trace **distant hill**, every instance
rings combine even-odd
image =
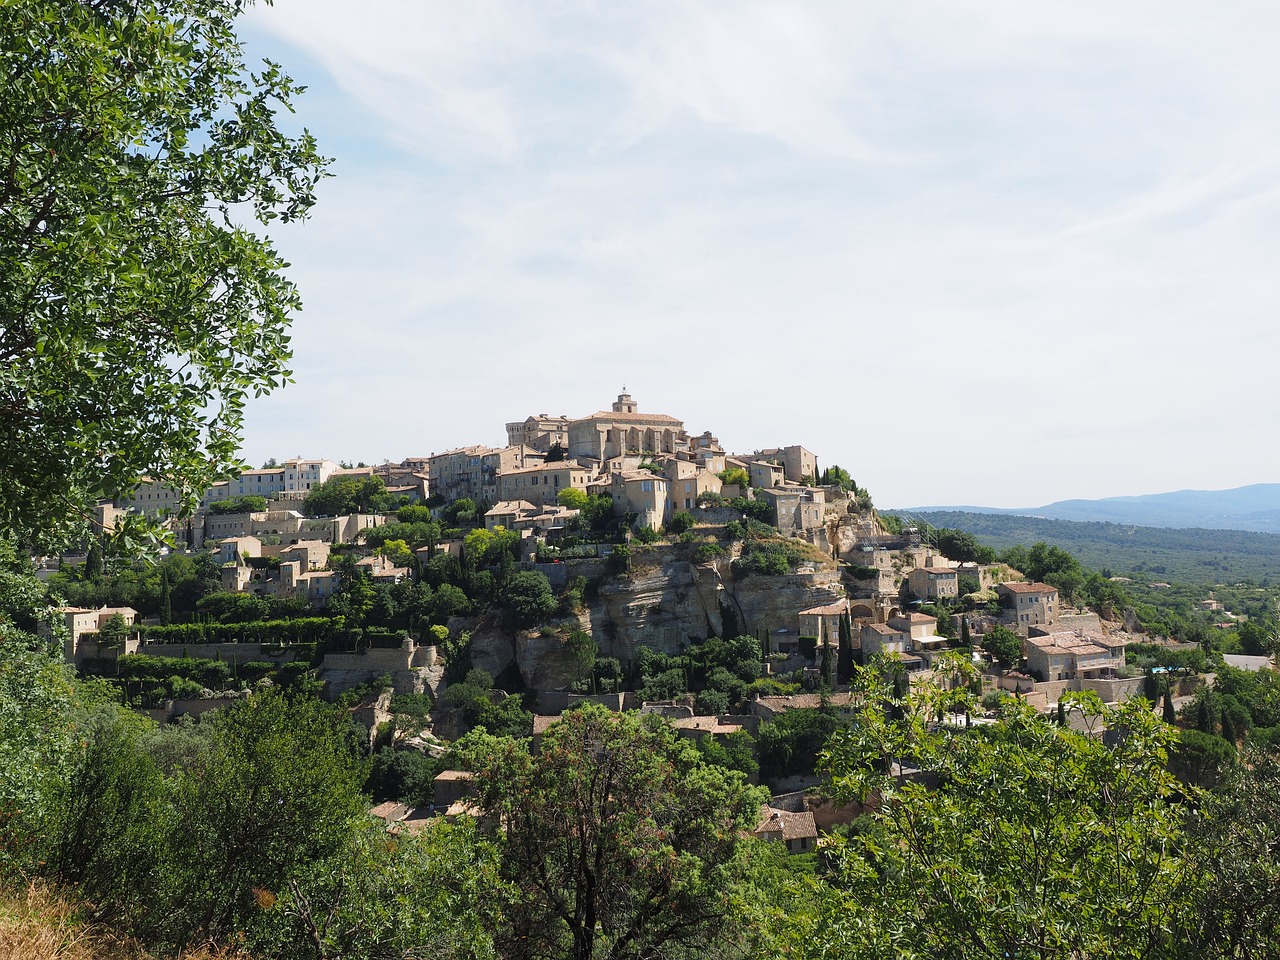
[[[922,521],[934,526],[965,530],[997,550],[1044,541],[1068,550],[1087,566],[1119,575],[1140,574],[1145,579],[1164,579],[1189,583],[1234,583],[1244,581],[1280,583],[1280,536],[1237,530],[1182,529],[1101,522],[1086,522],[969,511],[884,511]]]
[[[1007,509],[970,506],[931,506],[889,511],[899,513],[954,512],[1036,517],[1086,522],[1105,522],[1165,528],[1200,528],[1214,530],[1238,530],[1280,534],[1280,484],[1261,483],[1220,491],[1187,490],[1158,494],[1106,498],[1094,500],[1077,499],[1060,501],[1038,507]]]

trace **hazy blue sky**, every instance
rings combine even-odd
[[[307,305],[295,325],[297,383],[250,408],[245,456],[253,462],[296,454],[378,462],[477,442],[501,446],[505,422],[536,413],[582,415],[607,406],[625,383],[643,409],[680,416],[694,434],[710,428],[731,451],[798,443],[849,469],[882,506],[953,503],[1028,507],[1057,499],[1224,487],[1280,479],[1273,423],[1280,272],[1280,77],[1275,50],[1280,4],[1257,2],[749,2],[506,3],[499,0],[281,0],[246,17],[250,54],[278,58],[308,90],[298,114],[336,161],[311,222],[277,236]]]

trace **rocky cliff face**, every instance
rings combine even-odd
[[[591,633],[603,657],[615,657],[626,664],[642,646],[672,655],[715,634],[786,630],[794,635],[799,629],[799,610],[829,604],[846,595],[837,570],[824,568],[785,576],[750,576],[737,581],[725,561],[716,566],[677,559],[674,548],[653,548],[642,552],[631,576],[607,580],[577,622],[566,619],[550,637],[526,630],[514,634],[497,623],[482,622],[472,625],[471,663],[497,676],[514,663],[530,689],[561,689],[575,678],[575,667],[564,646],[563,636],[576,628]]]

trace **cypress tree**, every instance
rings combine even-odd
[[[171,592],[167,568],[162,568],[160,574],[160,620],[162,625],[169,625],[172,621]]]
[[[1176,713],[1173,704],[1170,685],[1166,685],[1164,691],[1163,718],[1166,723],[1174,724],[1176,720]]]
[[[103,552],[96,536],[89,547],[84,564],[84,579],[90,582],[97,583],[103,578],[104,569]]]
[[[852,675],[853,661],[851,618],[847,609],[841,617],[839,625],[839,644],[836,674],[838,683],[848,683]]]

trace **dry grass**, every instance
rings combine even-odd
[[[108,929],[84,922],[82,908],[70,898],[45,883],[34,882],[26,886],[0,889],[0,960],[158,960],[134,942]],[[242,955],[222,950],[203,947],[197,950],[184,952],[178,960],[249,960]]]

